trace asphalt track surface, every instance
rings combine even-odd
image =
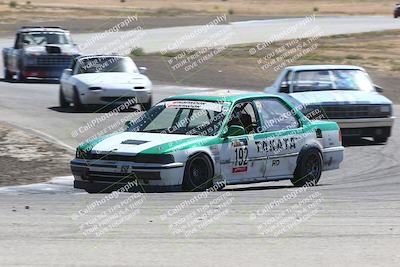
[[[230,187],[226,190],[211,193],[201,199],[199,193],[177,193],[145,194],[143,200],[129,214],[121,224],[98,237],[94,233],[85,235],[83,231],[87,222],[114,205],[131,201],[133,194],[124,194],[93,209],[87,215],[77,216],[79,211],[104,198],[104,194],[92,195],[71,188],[71,179],[67,177],[56,178],[52,183],[0,189],[0,266],[234,266],[400,266],[400,214],[400,156],[398,152],[400,131],[400,125],[397,120],[388,144],[375,144],[368,140],[354,141],[345,148],[345,160],[340,169],[324,173],[318,186],[299,192],[287,182],[265,183]],[[33,132],[49,140],[72,148],[92,134],[129,114],[124,112],[76,136],[72,133],[103,113],[76,113],[69,109],[58,109],[58,85],[47,83],[10,83],[0,82],[0,119]],[[155,101],[170,95],[209,89],[161,85],[154,86]],[[275,201],[281,201],[264,214],[254,212]],[[395,106],[395,116],[400,117],[400,106]],[[203,209],[210,202],[222,204]],[[200,210],[194,217],[188,217],[192,212]],[[203,217],[204,211],[209,211],[210,217]],[[181,233],[173,234],[177,229],[186,229]],[[275,217],[276,223],[267,220]]]

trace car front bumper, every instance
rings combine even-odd
[[[167,164],[141,164],[130,162],[117,162],[97,160],[93,160],[73,159],[70,164],[71,170],[75,180],[74,187],[84,189],[88,191],[102,189],[98,191],[107,192],[116,190],[130,182],[137,183],[137,186],[133,187],[130,191],[167,191],[180,189],[182,182],[184,170],[184,164],[178,162]]]
[[[116,104],[120,104],[125,102],[133,98],[137,101],[135,102],[140,104],[144,103],[148,103],[151,99],[151,91],[150,87],[145,89],[139,89],[135,90],[131,89],[123,89],[99,90],[87,91],[81,94],[81,102],[84,104],[109,104],[111,103]]]
[[[353,128],[375,128],[388,127],[392,127],[394,123],[395,117],[389,117],[387,118],[372,118],[352,119],[333,119],[342,129]]]
[[[32,77],[35,78],[44,78],[59,79],[61,76],[64,69],[69,67],[61,66],[26,66],[22,71],[24,76],[28,78]]]

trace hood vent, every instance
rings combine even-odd
[[[62,52],[60,47],[59,46],[51,45],[47,45],[45,46],[46,48],[46,52],[49,54],[61,54],[61,52]]]
[[[123,144],[136,145],[140,145],[148,142],[150,141],[136,140],[126,140],[120,143]]]

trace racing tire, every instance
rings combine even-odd
[[[213,165],[210,159],[204,154],[199,154],[189,159],[186,164],[182,186],[182,191],[203,191],[209,188],[213,185]]]
[[[300,187],[305,185],[310,186],[316,186],[321,176],[322,172],[323,164],[323,160],[321,152],[316,148],[311,148],[306,150],[301,154],[299,155],[299,159],[297,165],[294,176],[291,180],[292,184],[297,187]]]
[[[374,136],[373,139],[375,143],[385,143],[387,142],[389,137],[387,136]]]
[[[26,77],[23,75],[22,71],[19,71],[17,75],[17,80],[20,82],[25,82],[26,81]]]
[[[13,79],[13,74],[9,71],[7,70],[9,69],[4,69],[4,77],[5,81],[9,81]]]
[[[84,110],[85,106],[82,103],[80,99],[80,97],[77,89],[75,89],[74,92],[73,102],[74,108],[76,111],[80,111]]]
[[[148,111],[152,106],[152,99],[150,96],[150,100],[146,103],[143,103],[142,106],[142,111]]]
[[[60,107],[64,108],[69,107],[70,103],[65,99],[65,95],[64,94],[61,86],[60,85],[59,94],[59,101]]]

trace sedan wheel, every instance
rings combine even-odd
[[[82,111],[84,108],[84,106],[81,101],[80,98],[78,91],[78,90],[75,89],[74,92],[74,109],[77,111]]]
[[[59,99],[60,107],[66,108],[67,107],[70,105],[68,101],[65,98],[65,96],[61,87],[60,85],[59,95]]]
[[[213,170],[212,164],[210,160],[207,156],[201,154],[194,157],[189,160],[186,165],[183,182],[182,186],[184,191],[202,191],[212,186]]]
[[[295,171],[293,179],[291,179],[292,184],[298,187],[306,185],[311,186],[316,186],[321,176],[322,172],[323,161],[321,153],[318,149],[313,148],[306,151],[301,155],[299,157],[299,161]]]

